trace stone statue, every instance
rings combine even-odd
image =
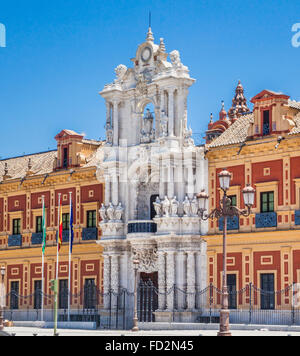
[[[195,195],[193,199],[191,202],[191,213],[193,217],[198,216],[199,205],[197,199]]]
[[[175,69],[182,68],[182,63],[180,58],[180,54],[178,50],[175,50],[170,53],[170,57],[172,64]]]
[[[162,203],[163,216],[166,217],[168,217],[170,214],[170,202],[167,196],[165,196],[165,198]]]
[[[109,221],[113,221],[115,216],[115,209],[113,205],[111,204],[113,203],[109,203],[109,205],[106,212],[108,217]]]
[[[112,145],[113,143],[113,130],[109,124],[107,127],[106,134],[107,138],[106,143],[108,145]]]
[[[153,203],[156,214],[156,218],[160,217],[161,215],[162,209],[162,205],[160,200],[159,197],[157,197],[155,202]]]
[[[179,203],[176,198],[176,195],[171,201],[171,216],[175,217],[178,216],[178,211]]]
[[[183,146],[185,147],[189,147],[194,146],[194,141],[192,137],[193,133],[191,128],[189,129],[185,129],[184,134],[183,132],[184,139]]]
[[[168,117],[166,115],[164,109],[161,114],[160,127],[160,136],[162,137],[166,137],[168,134]]]
[[[186,196],[184,202],[183,200],[183,205],[184,215],[185,217],[190,216],[191,212],[191,203],[189,199],[188,200],[188,196]]]
[[[153,126],[153,121],[154,119],[152,114],[148,108],[147,111],[147,112],[144,118],[144,129],[147,134],[149,133],[150,134],[152,130]]]
[[[106,208],[103,203],[102,203],[101,207],[99,211],[100,216],[102,221],[105,222],[106,222],[107,219]]]
[[[115,69],[115,71],[117,78],[115,81],[115,83],[120,83],[123,79],[127,71],[127,67],[125,65],[121,64]]]
[[[115,215],[114,213],[115,217],[114,215],[116,221],[122,221],[122,217],[124,210],[124,208],[123,208],[121,203],[119,203],[119,204],[115,210]]]

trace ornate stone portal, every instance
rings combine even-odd
[[[204,147],[196,147],[192,138],[192,132],[187,125],[187,99],[189,87],[196,81],[190,77],[188,68],[182,64],[179,52],[175,50],[170,55],[170,62],[162,38],[159,45],[155,44],[151,30],[149,29],[146,41],[138,47],[132,69],[120,64],[116,70],[117,79],[111,84],[107,85],[100,94],[106,100],[107,114],[106,122],[107,134],[107,144],[99,150],[99,169],[105,178],[105,204],[100,208],[102,239],[98,243],[104,247],[104,292],[107,297],[109,290],[118,293],[123,289],[133,293],[134,281],[133,260],[139,260],[139,272],[150,277],[154,273],[158,279],[154,281],[158,290],[158,307],[153,312],[157,321],[169,321],[176,307],[176,320],[192,321],[200,314],[195,299],[179,300],[174,306],[174,285],[191,294],[206,287],[206,244],[201,236],[207,233],[207,225],[199,221],[196,194],[207,187],[207,163],[204,158]],[[108,301],[106,296],[104,300],[104,314],[116,301]],[[128,298],[126,309],[128,313],[133,311],[133,299]],[[154,114],[145,108],[151,103],[154,107]]]

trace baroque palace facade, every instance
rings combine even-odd
[[[228,233],[228,254],[227,258],[228,274],[227,280],[230,290],[240,290],[251,283],[265,291],[278,291],[300,281],[300,148],[300,103],[292,100],[285,94],[264,90],[251,99],[254,109],[250,112],[245,99],[243,85],[239,81],[232,106],[227,114],[223,105],[218,121],[209,123],[206,139],[206,157],[209,163],[208,181],[210,200],[210,209],[217,207],[220,201],[220,192],[218,173],[225,168],[232,174],[231,186],[228,193],[234,206],[244,208],[242,189],[249,184],[256,190],[255,201],[250,217],[231,218],[227,223]],[[207,243],[208,281],[221,288],[222,253],[222,223],[216,220],[210,222]],[[291,304],[291,299],[278,294],[274,300],[270,299],[269,309]],[[245,294],[237,301],[240,305],[249,303],[249,295]]]
[[[86,285],[94,285],[101,290],[102,284],[102,269],[101,250],[94,242],[100,238],[102,232],[98,229],[99,215],[98,211],[104,196],[104,185],[96,174],[96,153],[102,143],[97,141],[84,139],[82,135],[70,130],[64,130],[54,138],[57,140],[57,150],[8,159],[0,161],[0,174],[1,178],[0,193],[0,265],[6,267],[5,284],[7,293],[13,293],[7,301],[7,308],[24,310],[40,308],[40,301],[33,297],[36,291],[41,291],[42,269],[42,195],[45,200],[47,239],[45,258],[45,271],[44,288],[46,296],[51,294],[50,281],[55,278],[56,266],[58,214],[58,195],[61,194],[63,219],[63,243],[59,259],[59,290],[65,290],[68,286],[68,276],[69,232],[70,192],[72,193],[74,224],[74,244],[71,269],[71,279],[72,307],[78,307],[85,303],[82,292]],[[45,309],[53,307],[53,301],[45,298]],[[59,308],[66,308],[67,299],[60,299]],[[17,294],[23,298],[14,298]]]
[[[68,284],[68,246],[69,192],[73,196],[74,238],[71,278],[72,308],[87,307],[82,292],[86,286],[91,285],[104,294],[98,304],[102,318],[110,318],[114,308],[118,319],[120,303],[129,320],[133,316],[134,260],[138,261],[139,279],[157,288],[156,299],[151,301],[151,321],[177,321],[197,321],[203,312],[207,294],[201,294],[210,283],[221,290],[222,270],[222,221],[215,220],[204,222],[200,220],[197,194],[205,189],[209,194],[209,211],[219,206],[221,196],[218,178],[218,173],[225,168],[232,174],[231,186],[228,194],[233,205],[244,209],[242,190],[248,183],[256,189],[255,203],[250,216],[230,219],[228,223],[228,284],[231,291],[237,291],[252,283],[266,291],[281,290],[295,282],[300,283],[300,103],[293,101],[285,94],[264,90],[252,99],[253,110],[249,109],[242,84],[238,84],[231,108],[226,112],[223,103],[218,121],[214,122],[212,116],[208,127],[205,145],[196,146],[192,137],[192,131],[188,126],[188,92],[195,81],[181,60],[179,50],[167,54],[163,38],[156,44],[150,27],[145,42],[138,46],[131,68],[121,65],[116,68],[116,78],[101,91],[106,107],[106,142],[88,140],[74,131],[64,130],[56,136],[57,150],[9,159],[0,161],[0,266],[6,266],[5,286],[7,291],[23,296],[33,295],[36,290],[41,290],[41,232],[42,196],[45,197],[47,232],[45,294],[51,294],[50,281],[55,278],[58,195],[62,195],[65,242],[60,253],[59,290],[66,289]],[[20,298],[8,300],[7,308],[34,309],[35,298]],[[245,305],[250,302],[246,292],[234,304]],[[291,299],[279,297],[273,302],[290,306]],[[126,299],[118,296],[125,290],[131,295]],[[45,299],[45,308],[52,308],[52,302]],[[60,308],[66,307],[62,299]]]

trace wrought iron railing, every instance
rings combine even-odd
[[[84,228],[82,231],[82,240],[85,241],[97,240],[98,238],[98,229],[96,228]]]
[[[129,234],[134,233],[156,233],[157,231],[157,224],[151,221],[140,221],[136,222],[129,222],[128,225],[128,232]]]
[[[8,247],[21,247],[22,245],[22,235],[10,235],[8,238]]]
[[[150,281],[140,281],[137,292],[138,300],[138,317],[140,322],[156,322],[156,312],[166,311],[173,316],[171,321],[181,322],[181,312],[192,311],[195,315],[195,322],[202,323],[218,323],[222,293],[220,289],[212,284],[200,291],[195,286],[195,292],[190,292],[189,286],[173,286],[161,291]],[[300,325],[300,306],[297,301],[297,289],[295,284],[278,291],[270,291],[262,289],[250,283],[238,291],[229,291],[230,323],[235,324]],[[109,329],[128,329],[132,327],[134,293],[122,288],[117,292],[110,290],[106,293],[97,289],[95,285],[88,285],[79,292],[71,295],[71,321],[95,321],[98,327]],[[38,290],[32,294],[25,296],[12,292],[5,296],[6,303],[10,308],[5,310],[5,319],[13,321],[31,321],[40,320],[41,314],[40,308],[43,295],[45,305],[44,314],[45,321],[53,321],[54,294],[43,294]],[[60,307],[58,315],[60,321],[68,321],[67,301],[69,294],[67,289],[62,289],[59,294]]]
[[[269,212],[265,213],[259,213],[255,215],[255,220],[256,228],[262,228],[273,227],[277,227],[277,213],[275,212]]]
[[[227,217],[227,229],[230,230],[239,230],[239,216],[235,216],[231,217]],[[224,223],[224,219],[222,216],[219,220],[219,230],[222,231],[223,229]]]

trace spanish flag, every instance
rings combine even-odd
[[[63,230],[62,213],[62,202],[60,202],[60,208],[59,206],[60,212],[59,224],[59,228],[58,245],[58,250],[59,252],[62,244],[63,237],[62,236]]]

